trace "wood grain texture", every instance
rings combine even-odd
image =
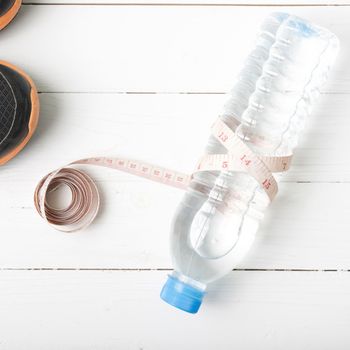
[[[87,231],[69,235],[55,231],[46,225],[35,211],[33,205],[33,192],[36,184],[42,176],[60,166],[79,158],[98,155],[126,156],[159,164],[183,171],[191,172],[206,143],[210,126],[225,100],[224,95],[158,94],[41,94],[42,114],[37,134],[25,150],[0,170],[0,191],[4,200],[0,202],[0,211],[3,215],[2,226],[4,234],[0,236],[0,267],[27,267],[160,268],[171,268],[168,247],[168,236],[171,219],[183,192],[109,169],[85,167],[97,182],[102,194],[103,202],[101,212],[96,221]],[[252,250],[240,266],[241,268],[316,269],[350,269],[349,209],[346,204],[350,195],[350,159],[343,156],[342,150],[350,147],[347,135],[345,110],[349,109],[347,100],[336,94],[324,96],[312,117],[303,138],[290,173],[283,180],[280,194],[270,209]]]
[[[1,283],[0,296],[0,309],[3,316],[0,320],[1,350],[50,349],[54,350],[99,349],[103,350],[112,349],[217,349],[228,350],[234,348],[245,350],[251,349],[290,350],[298,349],[323,350],[332,348],[347,350],[349,342],[350,303],[344,292],[350,288],[350,273],[242,272],[232,273],[210,289],[199,314],[190,315],[170,307],[159,299],[159,291],[166,278],[166,272],[89,272],[1,271],[0,276]]]
[[[13,25],[1,34],[1,51],[3,59],[10,61],[25,69],[35,80],[40,91],[55,92],[227,92],[232,86],[232,82],[252,46],[261,21],[272,11],[286,11],[299,15],[326,27],[335,32],[344,44],[329,83],[323,90],[334,93],[348,93],[350,89],[350,72],[348,65],[349,47],[345,44],[350,41],[349,25],[350,7],[292,7],[264,6],[255,7],[147,6],[74,6],[25,6]]]

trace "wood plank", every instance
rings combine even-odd
[[[203,150],[210,132],[210,127],[224,103],[225,96],[217,95],[139,94],[40,94],[41,108],[41,114],[39,126],[36,134],[28,147],[15,159],[1,168],[1,175],[2,181],[12,182],[29,180],[33,181],[54,168],[83,157],[102,155],[116,155],[134,158],[155,163],[184,171],[191,172]],[[118,173],[112,171],[109,175],[107,170],[98,175],[97,181],[106,181]],[[129,180],[130,176],[117,174]],[[194,129],[196,138],[194,143],[193,138]]]
[[[3,316],[0,320],[1,330],[1,346],[3,350],[48,349],[56,350],[97,349],[103,350],[120,348],[127,349],[191,349],[195,348],[210,349],[286,349],[331,349],[335,343],[338,350],[347,350],[350,343],[348,328],[350,320],[350,304],[347,292],[350,287],[350,273],[276,272],[235,272],[211,287],[200,312],[196,315],[190,315],[169,306],[159,299],[159,291],[166,277],[166,272],[65,272],[1,271],[0,276],[1,283],[0,296],[0,309]]]
[[[2,219],[0,242],[0,267],[9,268],[52,268],[168,268],[172,267],[169,250],[169,230],[172,217],[181,198],[182,192],[149,183],[141,183],[115,180],[107,183],[98,183],[103,195],[101,214],[88,229],[76,234],[66,234],[56,231],[43,222],[34,209],[32,200],[34,184],[26,182],[13,185],[1,183],[2,200],[0,204]],[[252,247],[248,254],[237,267],[247,269],[350,269],[349,207],[345,205],[350,195],[350,184],[282,184],[280,195],[269,209]]]
[[[251,6],[230,7],[216,6],[84,6],[76,5],[68,6],[54,5],[50,6],[24,6],[15,23],[1,33],[1,57],[21,66],[32,75],[41,91],[110,92],[227,92],[231,87],[234,79],[251,47],[261,21],[272,11],[284,11],[293,13],[309,19],[334,31],[343,43],[349,42],[350,34],[348,30],[350,14],[350,7],[326,6],[303,7]],[[350,92],[350,70],[347,60],[350,48],[344,44],[340,56],[329,83],[323,91],[340,92]]]
[[[41,113],[38,131],[26,149],[15,159],[1,168],[0,176],[1,182],[16,185],[17,182],[30,181],[34,184],[38,179],[48,172],[71,161],[85,157],[103,155],[114,156],[124,156],[155,163],[190,173],[194,168],[205,147],[212,123],[220,113],[227,98],[225,95],[159,94],[40,94]],[[349,118],[346,113],[350,108],[350,100],[347,95],[335,94],[328,94],[321,97],[309,120],[305,131],[301,136],[299,146],[296,150],[292,168],[281,180],[285,182],[350,182],[350,159],[344,155],[344,150],[350,149],[350,140],[348,133]],[[104,170],[98,172],[96,181],[108,181],[116,177],[130,181],[140,181],[128,175],[123,175],[112,171]],[[94,175],[94,168],[89,169]]]
[[[23,152],[0,170],[0,211],[2,215],[0,242],[0,267],[53,267],[168,268],[172,266],[168,251],[168,238],[170,222],[176,207],[182,196],[182,192],[108,169],[85,168],[98,183],[103,199],[102,210],[96,221],[87,231],[71,235],[57,232],[47,226],[36,213],[33,206],[33,191],[40,178],[48,172],[73,160],[88,156],[103,155],[127,156],[190,172],[205,144],[213,118],[222,105],[225,95],[198,95],[68,94],[41,94],[42,113],[38,132]],[[304,135],[291,172],[284,180],[279,197],[273,205],[257,237],[255,245],[245,260],[240,264],[240,268],[283,268],[350,269],[349,207],[345,204],[350,196],[350,169],[348,157],[343,157],[343,150],[348,149],[350,140],[347,136],[347,117],[343,113],[349,109],[348,100],[340,95],[326,95],[317,108]]]
[[[164,4],[179,5],[217,5],[221,6],[234,5],[244,6],[269,5],[291,5],[314,6],[322,5],[326,6],[335,5],[348,5],[350,4],[348,0],[307,0],[309,1],[301,0],[276,0],[272,1],[264,0],[57,0],[53,1],[43,0],[24,0],[23,3],[27,5],[37,4],[46,5],[54,5],[58,4],[71,5],[79,4],[83,5],[87,4],[100,5],[125,5],[133,4],[146,5]]]

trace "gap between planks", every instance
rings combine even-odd
[[[217,91],[218,92],[212,91],[207,91],[203,92],[197,91],[38,91],[38,95],[51,94],[63,95],[67,94],[74,95],[74,94],[79,95],[89,94],[100,95],[227,95],[229,92]],[[349,92],[341,92],[321,91],[320,94],[323,95],[345,95],[345,96],[349,95]]]
[[[7,268],[0,268],[0,272],[3,271],[78,271],[109,271],[113,272],[114,271],[118,272],[122,271],[129,272],[142,272],[163,271],[167,271],[171,272],[174,270],[171,268],[56,268],[52,267],[32,268]],[[333,273],[346,272],[350,272],[350,269],[286,269],[278,268],[274,269],[254,268],[238,268],[231,271],[232,272],[329,272]]]
[[[335,4],[331,3],[327,4],[323,4],[319,3],[315,4],[311,3],[301,4],[292,4],[288,3],[284,4],[274,3],[238,3],[234,4],[224,3],[163,3],[131,3],[83,3],[75,2],[77,3],[53,2],[43,2],[39,3],[33,2],[24,2],[23,6],[27,5],[31,6],[35,5],[36,6],[158,6],[168,6],[191,7],[346,7],[350,6],[350,4]]]

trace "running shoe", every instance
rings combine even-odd
[[[37,91],[31,78],[18,68],[4,61],[0,61],[0,166],[14,157],[17,153],[23,149],[32,136],[36,128],[39,114],[39,101]]]
[[[18,12],[20,8],[22,0],[0,0],[0,30],[2,29],[9,24],[16,15]]]

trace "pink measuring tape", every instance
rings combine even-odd
[[[100,204],[100,198],[98,190],[92,179],[85,173],[71,166],[86,164],[111,168],[122,171],[160,183],[182,189],[187,189],[193,175],[186,174],[142,162],[120,158],[97,157],[83,159],[73,162],[46,175],[37,185],[34,196],[34,202],[37,210],[41,217],[58,230],[66,232],[71,232],[83,229],[89,225],[97,215]],[[272,173],[285,171],[289,169],[291,163],[292,155],[281,157],[266,157],[257,155],[236,135],[235,131],[240,124],[239,120],[233,119],[229,128],[219,117],[212,127],[212,134],[227,150],[228,154],[213,154],[203,156],[194,172],[207,171],[232,171],[247,172],[257,181],[264,190],[272,202],[278,190],[278,185]],[[72,201],[66,209],[56,209],[47,202],[47,194],[62,185],[66,185],[70,188],[72,195]]]

